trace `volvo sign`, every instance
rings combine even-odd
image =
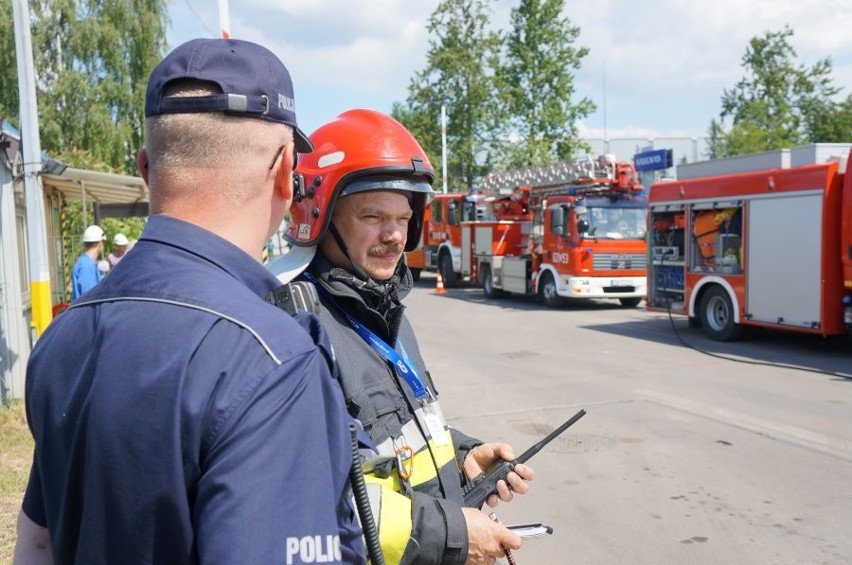
[[[647,171],[667,169],[673,167],[673,155],[671,149],[661,149],[642,152],[634,155],[634,163],[636,171]]]

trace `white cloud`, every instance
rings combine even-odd
[[[722,91],[733,86],[743,75],[741,64],[749,39],[770,30],[779,31],[788,23],[795,33],[791,40],[801,64],[810,65],[829,55],[833,59],[835,86],[852,86],[852,34],[842,22],[852,22],[852,2],[841,0],[714,0],[708,3],[691,0],[646,0],[642,2],[599,0],[595,2],[566,2],[566,15],[582,30],[577,44],[591,49],[576,77],[577,95],[592,98],[600,108],[579,126],[591,134],[632,137],[703,136],[711,120],[719,114]],[[426,23],[439,0],[306,0],[283,3],[279,0],[231,0],[231,35],[261,42],[281,56],[295,77],[300,118],[311,129],[348,107],[365,106],[389,112],[393,101],[404,101],[412,75],[425,67],[428,42]],[[210,29],[219,28],[215,3],[196,0],[175,0],[169,9],[175,21],[170,37],[174,44],[198,35],[209,35],[186,6],[188,1]],[[496,0],[491,23],[507,28],[510,10],[518,0]]]
[[[600,110],[588,120],[601,130],[604,122],[603,68],[606,72],[607,131],[655,130],[682,131],[704,135],[711,120],[719,114],[722,91],[733,86],[743,75],[741,63],[750,39],[770,31],[780,31],[788,23],[794,32],[791,42],[797,51],[799,63],[810,65],[829,54],[840,63],[833,74],[837,86],[850,85],[849,58],[852,53],[852,34],[842,31],[843,25],[831,26],[828,22],[852,21],[852,4],[827,0],[716,0],[709,2],[648,0],[634,3],[610,1],[594,4],[574,3],[566,11],[574,23],[582,28],[580,42],[592,49],[583,71],[578,76],[578,89],[598,104]]]

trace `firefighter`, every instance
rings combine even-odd
[[[383,457],[366,479],[384,556],[388,563],[492,563],[506,548],[520,547],[520,538],[476,508],[463,508],[463,489],[467,482],[499,459],[515,459],[508,444],[483,443],[446,426],[431,377],[423,361],[412,326],[404,314],[403,299],[412,288],[412,276],[401,257],[419,244],[424,209],[431,195],[434,172],[424,151],[403,126],[386,114],[367,110],[350,110],[312,133],[311,140],[317,151],[303,157],[297,168],[298,182],[286,236],[292,248],[268,267],[285,282],[296,276],[315,283],[322,305],[320,314],[340,363],[341,381],[349,413],[360,421]],[[519,464],[506,483],[498,484],[499,500],[511,500],[512,492],[525,493],[534,473],[531,467]],[[496,505],[498,495],[492,495],[487,503]]]

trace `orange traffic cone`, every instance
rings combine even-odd
[[[439,271],[437,275],[436,290],[435,288],[434,294],[443,294],[446,292],[444,286],[442,277],[440,271]]]

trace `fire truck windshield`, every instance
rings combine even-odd
[[[588,206],[585,217],[589,223],[588,235],[600,239],[644,239],[646,234],[646,220],[644,207],[626,207],[608,206],[604,207]]]

